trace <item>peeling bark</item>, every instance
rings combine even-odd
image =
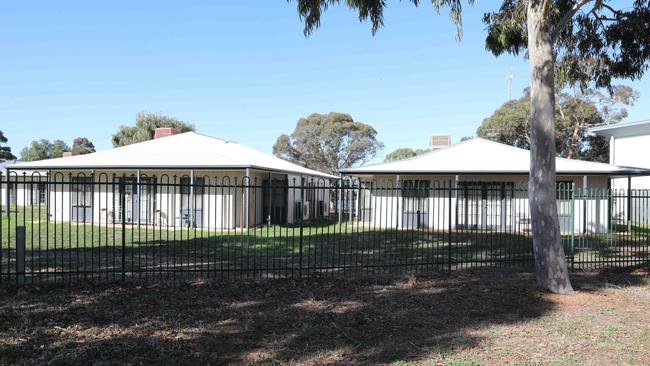
[[[547,21],[548,3],[542,0],[535,1],[531,0],[528,4],[527,12],[528,34],[528,46],[531,76],[531,161],[529,179],[529,190],[534,252],[534,266],[537,285],[558,294],[574,294],[570,281],[565,254],[560,238],[560,231],[557,211],[555,161],[556,152],[555,139],[555,116],[554,63],[555,59],[551,34]]]

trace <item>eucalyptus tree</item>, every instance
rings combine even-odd
[[[284,134],[278,137],[273,147],[273,154],[294,163],[333,174],[338,174],[339,170],[368,162],[383,148],[383,144],[376,139],[377,131],[370,125],[354,120],[350,115],[345,113],[332,112],[327,114],[314,113],[306,117],[299,119],[293,132],[289,135]]]
[[[410,158],[426,153],[429,150],[424,149],[402,148],[398,148],[385,156],[384,162],[388,162],[398,160]]]
[[[122,125],[116,133],[112,135],[112,143],[114,147],[118,147],[150,140],[154,138],[156,128],[170,127],[171,128],[177,128],[182,132],[194,131],[195,127],[190,123],[179,120],[173,117],[167,116],[160,113],[153,113],[139,112],[136,116],[135,126],[130,126]]]
[[[522,54],[529,59],[531,79],[530,92],[531,112],[531,157],[529,186],[536,280],[538,285],[553,292],[565,294],[573,293],[564,251],[560,238],[555,187],[555,98],[556,82],[569,82],[585,85],[591,81],[598,87],[608,87],[615,78],[640,78],[647,68],[650,50],[650,0],[636,0],[622,7],[609,0],[502,0],[499,9],[483,15],[487,30],[486,48],[497,56],[505,53]],[[329,6],[343,3],[357,12],[360,21],[370,20],[373,34],[384,25],[383,12],[387,5],[386,0],[297,0],[299,17],[305,22],[304,32],[307,36],[319,27],[322,14]],[[462,35],[462,4],[472,4],[475,0],[431,0],[432,7],[437,12],[446,7],[457,28],[457,39]],[[409,0],[415,7],[421,4],[421,0]]]
[[[22,149],[20,153],[21,157],[21,160],[28,161],[33,161],[49,159],[62,157],[63,153],[70,150],[69,146],[62,140],[58,139],[51,141],[47,139],[33,140],[30,145]]]
[[[0,131],[0,162],[3,162],[9,160],[15,160],[16,158],[12,153],[10,147],[5,144],[9,141],[8,140],[2,131]]]
[[[94,144],[86,137],[78,137],[73,140],[72,148],[71,151],[76,155],[80,155],[92,153],[96,151]]]

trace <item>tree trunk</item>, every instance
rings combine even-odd
[[[580,123],[576,123],[572,136],[568,152],[567,158],[569,159],[573,159],[576,157],[578,148],[578,141],[580,136],[581,128],[581,127]]]
[[[560,231],[557,211],[555,159],[556,152],[555,141],[554,55],[548,22],[549,3],[543,0],[529,0],[527,11],[529,60],[531,71],[531,161],[529,179],[529,195],[534,252],[534,266],[537,285],[554,293],[567,294],[573,293],[566,262],[565,254],[560,238]]]

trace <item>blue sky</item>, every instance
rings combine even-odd
[[[454,38],[455,30],[446,13],[437,16],[427,3],[418,9],[405,2],[391,1],[385,16],[386,26],[373,37],[368,23],[359,23],[354,13],[343,7],[330,8],[322,20],[321,28],[309,38],[304,38],[295,3],[282,0],[206,1],[114,1],[101,3],[89,1],[7,1],[0,4],[0,126],[16,152],[36,138],[62,139],[69,143],[77,136],[88,136],[100,150],[110,148],[110,137],[122,124],[132,124],[137,111],[161,112],[194,123],[200,132],[233,140],[269,153],[277,136],[292,131],[298,118],[314,112],[349,112],[355,119],[374,125],[386,147],[378,158],[398,147],[425,147],[430,133],[451,133],[455,142],[463,136],[473,135],[480,122],[507,99],[506,73],[513,72],[513,96],[517,97],[528,83],[528,64],[520,57],[504,56],[497,58],[485,51],[482,14],[496,3],[479,1],[477,6],[465,8],[463,40],[458,44]],[[642,100],[630,109],[630,121],[650,118],[650,84],[646,78],[628,83],[640,91]]]

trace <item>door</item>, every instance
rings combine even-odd
[[[429,198],[430,182],[426,180],[404,180],[402,187],[402,202],[403,206],[402,213],[402,224],[404,228],[424,228],[428,227],[429,221],[429,212],[428,214]]]
[[[123,188],[120,192],[121,196],[118,203],[117,220],[120,221],[122,217],[122,210],[124,210],[124,222],[129,223],[152,224],[154,219],[155,201],[155,179],[148,177],[141,177],[139,185],[135,177],[127,177],[123,178],[118,178]],[[124,201],[124,207],[121,206]]]
[[[272,180],[270,185],[268,179],[263,182],[265,188],[263,191],[263,218],[265,221],[275,225],[283,225],[287,223],[288,190],[287,180]]]
[[[460,191],[462,195],[458,200],[459,228],[480,229],[484,229],[511,226],[512,222],[511,217],[511,199],[513,195],[514,184],[511,182],[459,182]]]

